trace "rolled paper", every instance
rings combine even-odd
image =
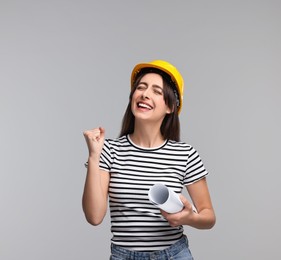
[[[149,190],[148,196],[150,201],[156,206],[161,209],[169,213],[176,213],[182,210],[183,208],[183,204],[179,197],[180,196],[176,193],[170,188],[161,183],[156,183],[156,184],[152,186]],[[194,205],[192,203],[192,210],[196,213],[198,212],[197,211]]]
[[[149,199],[154,205],[163,210],[169,213],[176,213],[182,210],[183,208],[183,204],[180,199],[178,194],[174,192],[171,188],[166,187],[163,183],[157,183],[151,187],[148,194]]]

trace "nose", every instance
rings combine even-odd
[[[148,88],[144,90],[142,94],[142,98],[145,99],[149,99],[150,93],[150,92],[149,88]]]

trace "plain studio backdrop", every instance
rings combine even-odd
[[[114,1],[67,0],[31,1],[1,0],[0,5],[0,110],[1,115],[0,144],[1,159],[0,168],[0,260],[108,259],[110,252],[110,220],[108,214],[100,226],[94,227],[87,223],[82,212],[81,201],[86,171],[83,164],[87,159],[87,149],[82,132],[87,129],[103,125],[106,130],[106,138],[118,137],[122,117],[128,102],[131,70],[136,63],[158,59],[168,60],[179,68],[185,80],[185,93],[183,109],[180,115],[182,140],[192,144],[199,152],[210,174],[208,180],[217,218],[217,225],[211,230],[204,231],[185,227],[195,259],[203,260],[208,259],[280,259],[281,219],[280,163],[281,61],[281,1],[184,1],[136,1],[132,0]]]

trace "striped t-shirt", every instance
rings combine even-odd
[[[160,147],[154,148],[143,148],[136,145],[130,140],[129,136],[124,136],[117,139],[106,139],[104,145],[100,161],[100,169],[110,172],[109,197],[109,201],[111,220],[112,243],[136,251],[152,251],[164,249],[176,242],[183,236],[183,226],[171,227],[169,224],[162,216],[159,209],[148,200],[148,190],[156,183],[162,183],[171,188],[177,193],[181,193],[184,185],[189,185],[199,180],[208,174],[196,150],[191,146],[183,142],[178,142],[167,140]]]

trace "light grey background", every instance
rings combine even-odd
[[[105,127],[107,137],[117,137],[122,118],[128,99],[131,68],[138,62],[156,59],[165,59],[176,65],[185,79],[185,92],[184,105],[181,115],[182,139],[196,147],[210,173],[209,184],[217,216],[217,225],[211,231],[201,231],[186,227],[185,232],[189,237],[191,249],[196,259],[280,259],[281,219],[280,196],[280,154],[281,34],[281,1],[261,1],[159,1],[99,1],[71,0],[25,1],[1,0],[0,5],[0,110],[1,114],[0,145],[1,158],[0,175],[0,259],[6,260],[93,259],[108,259],[110,242],[110,223],[108,215],[100,226],[94,227],[86,223],[81,208],[81,198],[85,176],[84,162],[87,158],[87,150],[82,131],[100,125]]]

